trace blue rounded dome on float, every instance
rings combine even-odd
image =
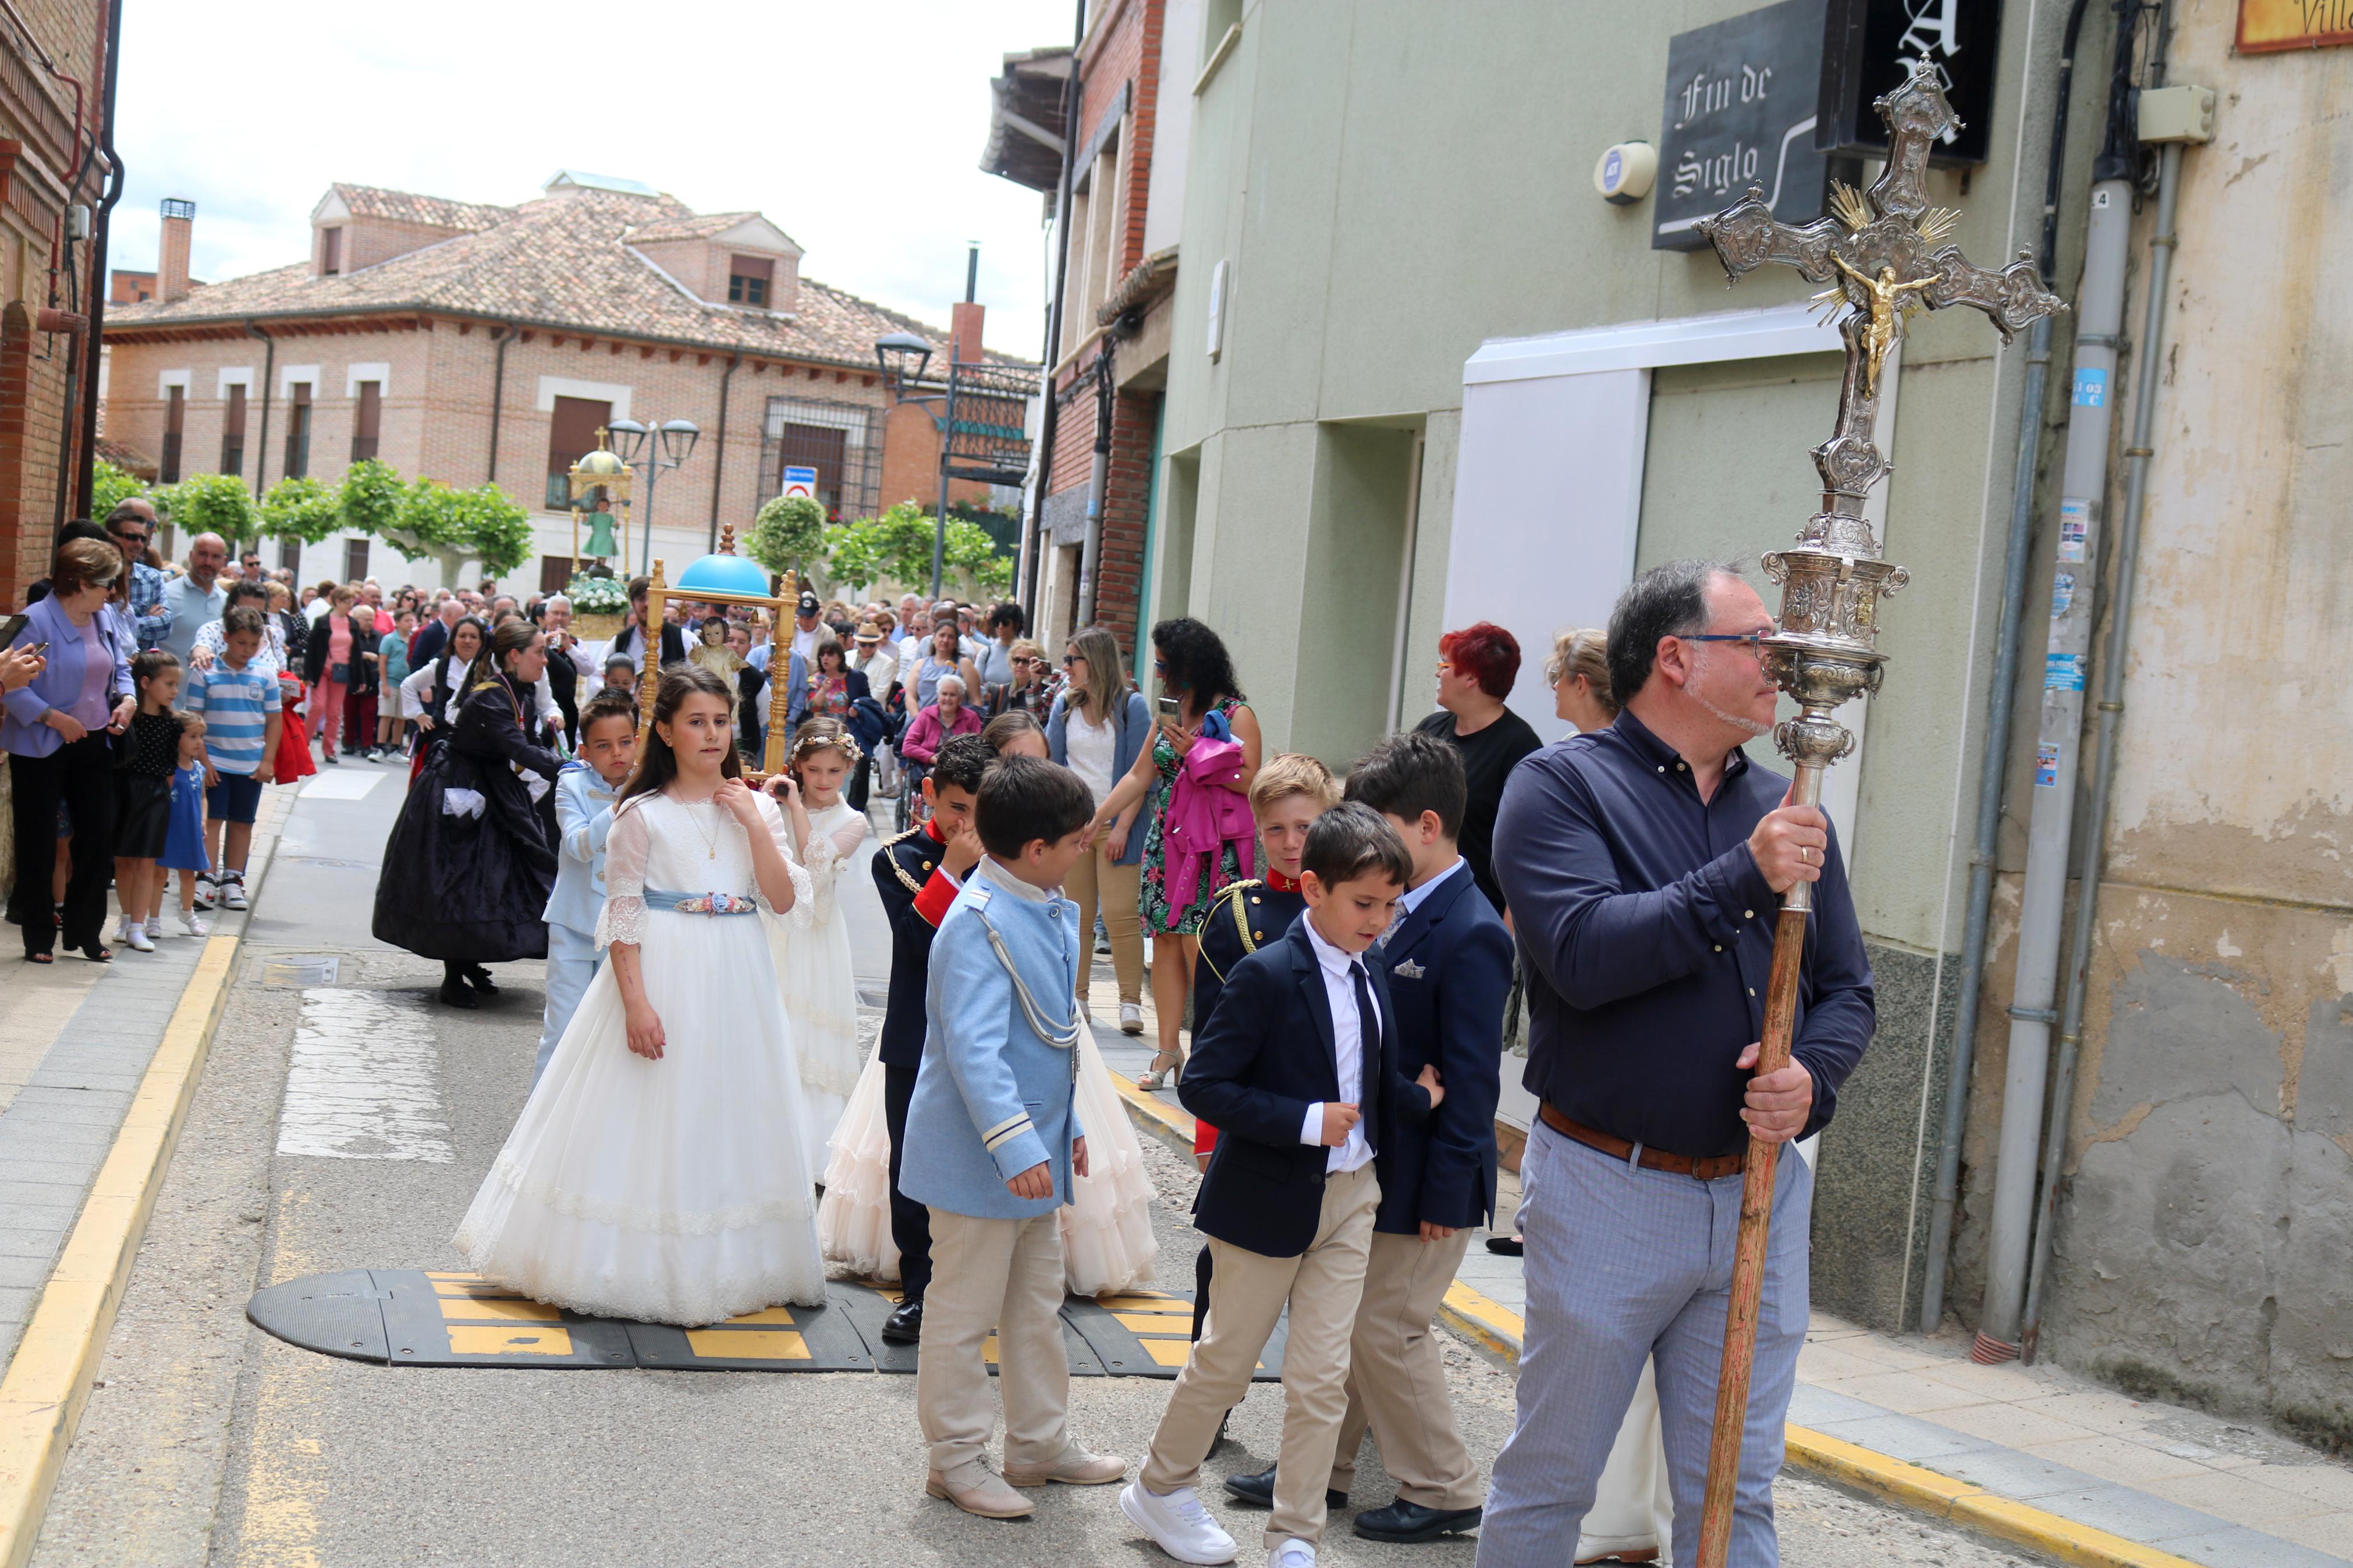
[[[670,587],[676,594],[711,593],[763,598],[774,597],[768,574],[758,563],[742,556],[716,552],[701,558],[691,563]]]

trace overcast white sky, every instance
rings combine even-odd
[[[979,170],[993,78],[1006,53],[1071,40],[1071,0],[665,0],[626,5],[594,0],[404,0],[389,6],[337,0],[127,0],[115,140],[127,184],[111,225],[111,264],[142,270],[155,265],[160,199],[180,195],[196,202],[193,272],[221,279],[300,260],[309,253],[309,211],[336,179],[502,205],[529,199],[561,167],[643,180],[703,212],[758,208],[797,238],[807,275],[942,325],[964,285],[967,241],[979,240],[988,346],[1034,359],[1042,347],[1044,280],[1040,196]]]

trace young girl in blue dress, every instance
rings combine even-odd
[[[161,903],[162,878],[173,869],[179,872],[180,906],[178,919],[184,934],[194,937],[207,936],[209,929],[195,904],[195,878],[209,867],[204,838],[205,794],[207,770],[205,743],[206,721],[201,714],[183,712],[176,715],[179,729],[176,767],[172,776],[169,817],[163,852],[156,858],[157,875],[156,903]]]

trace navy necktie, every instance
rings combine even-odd
[[[1374,1088],[1378,1084],[1377,1065],[1380,1057],[1381,1027],[1370,992],[1367,974],[1362,961],[1353,961],[1350,969],[1359,1023],[1360,1047],[1360,1080],[1358,1103],[1368,1144],[1377,1148],[1375,1139],[1377,1100]]]

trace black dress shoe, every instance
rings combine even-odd
[[[1277,1470],[1271,1467],[1262,1472],[1228,1477],[1223,1483],[1226,1490],[1236,1500],[1254,1506],[1272,1508]],[[1345,1507],[1348,1500],[1348,1493],[1326,1488],[1325,1496],[1327,1510],[1337,1510]]]
[[[1461,1510],[1435,1510],[1400,1499],[1385,1507],[1358,1513],[1352,1523],[1356,1533],[1372,1540],[1397,1542],[1417,1542],[1478,1528],[1483,1510],[1477,1506]]]
[[[886,1343],[905,1345],[920,1343],[923,1305],[921,1299],[902,1302],[889,1316],[881,1331],[881,1336]]]
[[[439,998],[444,1005],[464,1010],[478,1010],[480,1004],[474,994],[462,984],[446,980],[439,988]]]
[[[498,994],[498,987],[492,975],[486,968],[480,965],[472,965],[464,972],[464,979],[475,991],[484,995],[491,995]]]
[[[1491,1236],[1485,1240],[1485,1247],[1490,1253],[1502,1256],[1519,1257],[1524,1256],[1524,1241],[1516,1237]]]

